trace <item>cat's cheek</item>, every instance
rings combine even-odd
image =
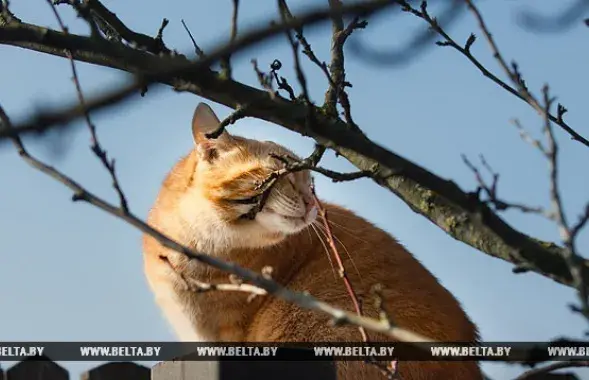
[[[271,213],[261,212],[256,215],[256,222],[262,227],[268,230],[272,231],[283,232],[283,222],[278,215]]]
[[[291,234],[299,232],[303,228],[300,228],[292,222],[276,214],[272,213],[259,213],[256,218],[256,221],[264,228],[270,231],[275,232],[279,232],[285,234]]]

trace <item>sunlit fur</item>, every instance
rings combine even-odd
[[[316,297],[338,307],[353,311],[350,297],[337,273],[327,248],[325,226],[317,219],[310,192],[311,176],[305,171],[292,174],[280,180],[272,191],[264,209],[252,220],[241,218],[253,206],[233,202],[256,195],[258,185],[273,171],[282,167],[280,161],[270,157],[269,153],[295,155],[272,142],[263,142],[232,136],[225,132],[216,140],[208,140],[203,135],[216,129],[218,120],[210,108],[202,104],[197,108],[193,121],[194,149],[175,165],[167,177],[148,218],[150,225],[183,244],[258,272],[267,266],[273,267],[272,278],[294,290],[307,291]],[[213,283],[229,283],[228,275],[163,247],[149,236],[144,236],[144,251],[146,276],[158,303],[180,339],[186,341],[291,341],[324,342],[336,341],[361,342],[361,336],[356,328],[349,326],[333,327],[326,316],[306,310],[272,297],[259,296],[248,302],[248,293],[215,291],[198,293],[186,286],[192,280]],[[407,250],[388,234],[350,211],[334,205],[325,204],[338,248],[350,279],[363,303],[363,311],[366,316],[379,317],[370,290],[377,283],[383,286],[382,297],[391,319],[400,326],[441,341],[477,341],[477,330],[454,297]],[[475,362],[401,362],[399,369],[403,380],[450,379],[483,379]],[[384,379],[375,367],[359,362],[339,362],[337,367],[340,380]],[[372,341],[389,341],[389,337],[368,332]]]
[[[219,149],[219,157],[210,163],[205,161],[198,161],[196,150],[189,156],[186,163],[193,171],[192,180],[186,184],[185,195],[179,199],[178,212],[185,225],[185,229],[199,249],[209,252],[217,252],[232,248],[259,248],[282,241],[287,234],[298,232],[307,226],[305,219],[306,208],[302,193],[310,201],[310,175],[306,172],[293,173],[276,184],[261,212],[256,215],[255,221],[239,218],[254,206],[235,203],[236,200],[243,200],[254,196],[260,192],[257,185],[263,182],[272,172],[281,168],[281,162],[271,157],[269,153],[294,155],[275,144],[259,142],[231,136],[231,141],[226,142],[227,146]]]

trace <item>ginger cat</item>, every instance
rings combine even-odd
[[[256,184],[283,165],[268,153],[296,155],[273,142],[261,142],[231,135],[225,131],[216,139],[207,139],[205,134],[216,130],[219,120],[210,107],[202,103],[195,110],[192,125],[195,148],[176,164],[166,178],[148,219],[150,225],[184,245],[259,272],[266,266],[272,267],[272,278],[293,290],[305,291],[335,306],[353,311],[352,303],[341,279],[336,276],[326,247],[321,224],[317,220],[317,210],[312,200],[310,172],[290,173],[276,183],[263,209],[252,220],[243,217],[254,205],[240,201],[256,195]],[[362,342],[358,329],[351,326],[333,327],[326,316],[299,308],[271,296],[258,296],[248,302],[249,293],[218,291],[198,293],[186,287],[186,278],[209,283],[229,283],[229,275],[187,259],[183,255],[165,248],[150,236],[144,236],[143,246],[146,276],[158,303],[181,341]],[[345,267],[363,305],[364,316],[378,317],[370,291],[373,284],[382,284],[384,305],[395,324],[437,340],[468,342],[478,340],[478,332],[457,301],[418,260],[391,236],[350,211],[335,205],[325,204]],[[403,380],[443,379],[448,380],[480,380],[482,375],[476,362],[399,362],[399,373]],[[384,379],[382,373],[375,367],[359,361],[337,363],[338,380]],[[390,337],[368,332],[371,341],[391,341]]]

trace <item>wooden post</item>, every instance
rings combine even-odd
[[[69,380],[69,372],[46,357],[42,356],[40,357],[28,358],[15,365],[6,371],[5,376],[5,380]]]
[[[214,361],[190,361],[195,357],[190,354],[173,361],[159,363],[153,367],[151,380],[234,380],[302,380],[336,380],[335,364],[331,361],[261,361],[257,360],[247,361],[225,360],[221,357]]]
[[[130,362],[113,362],[111,363],[104,364],[86,372],[81,375],[81,380],[150,380],[150,368]]]

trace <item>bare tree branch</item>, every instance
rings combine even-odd
[[[555,115],[550,113],[552,101],[545,86],[540,101],[529,90],[516,64],[507,65],[479,11],[471,0],[465,0],[500,66],[514,85],[509,85],[487,70],[470,52],[477,38],[472,33],[463,47],[455,43],[427,11],[427,2],[423,1],[419,11],[404,1],[386,2],[378,0],[345,6],[340,0],[329,0],[329,8],[294,17],[283,0],[278,0],[283,23],[236,36],[239,0],[234,0],[230,42],[206,57],[183,22],[200,60],[192,62],[166,47],[163,41],[163,32],[169,20],[164,19],[155,38],[134,32],[97,0],[54,0],[72,5],[88,23],[93,34],[89,37],[71,35],[52,6],[62,32],[23,23],[10,13],[3,2],[0,6],[0,42],[69,58],[79,103],[61,110],[36,115],[28,122],[14,128],[0,106],[0,139],[11,139],[22,158],[32,166],[74,190],[73,200],[86,202],[126,221],[167,247],[205,264],[239,277],[240,281],[227,284],[208,284],[185,278],[181,272],[172,267],[184,279],[186,287],[197,292],[220,291],[238,291],[250,293],[252,297],[269,294],[330,316],[336,323],[357,325],[365,342],[369,340],[366,330],[384,333],[400,341],[431,342],[428,338],[394,326],[385,309],[377,287],[374,292],[380,315],[378,320],[364,317],[359,300],[349,279],[332,237],[327,214],[319,200],[315,199],[324,222],[326,237],[337,261],[341,276],[353,302],[355,313],[337,309],[304,293],[293,292],[274,282],[267,272],[256,273],[182,246],[153,229],[130,213],[115,172],[115,166],[101,146],[89,113],[119,103],[150,84],[167,84],[179,91],[188,91],[229,106],[235,109],[208,138],[217,138],[227,126],[242,118],[252,116],[270,121],[316,140],[316,149],[306,159],[276,156],[285,165],[260,184],[254,212],[261,210],[271,187],[282,175],[301,170],[313,170],[336,180],[350,180],[367,176],[398,195],[415,211],[423,215],[454,237],[484,252],[515,264],[514,272],[533,271],[578,289],[581,306],[574,309],[589,318],[588,288],[589,274],[588,261],[581,257],[576,246],[576,238],[589,219],[589,203],[574,224],[568,223],[558,179],[558,149],[552,123],[556,124],[584,145],[589,146],[589,142],[567,125],[562,116],[568,111],[559,104]],[[478,168],[464,157],[464,161],[475,174],[479,187],[475,195],[465,192],[452,182],[441,178],[369,140],[353,121],[345,87],[351,87],[345,77],[343,46],[351,32],[366,25],[362,18],[393,3],[401,4],[405,10],[425,20],[439,34],[446,38],[439,45],[453,47],[464,55],[486,76],[531,106],[544,117],[545,144],[529,136],[517,121],[521,136],[542,152],[549,161],[551,210],[503,201],[497,194],[498,176],[481,155],[481,163],[493,178],[488,185]],[[84,118],[90,130],[93,151],[109,172],[120,200],[119,208],[100,199],[57,170],[32,157],[24,148],[20,134],[45,131],[80,117]],[[282,32],[285,33],[292,48],[295,72],[303,92],[297,97],[287,79],[278,75],[282,63],[275,59],[268,75],[253,64],[265,92],[231,80],[230,56],[234,53]],[[136,75],[135,82],[87,102],[82,92],[74,59],[128,71]],[[541,214],[555,221],[559,227],[564,247],[539,241],[514,230],[489,209],[489,204],[498,211],[510,208]],[[331,65],[319,60],[303,34],[303,25],[318,22],[327,18],[332,18]],[[323,107],[316,107],[310,97],[298,50],[302,44],[304,54],[324,72],[329,83]],[[354,173],[339,173],[317,166],[328,148],[345,157],[360,170]],[[527,371],[521,378],[575,366],[569,362]],[[390,366],[379,367],[391,378],[397,374],[398,364],[395,360]],[[290,100],[281,97],[272,87],[272,80],[276,81],[278,88],[287,92]],[[209,67],[220,60],[222,73],[213,72]],[[343,14],[351,14],[354,20],[345,26]],[[338,116],[338,104],[343,108],[344,121]],[[481,190],[487,197],[486,201],[479,199]]]
[[[382,294],[383,289],[382,284],[374,284],[371,289],[371,293],[374,297],[374,303],[376,308],[379,312],[379,319],[385,323],[389,325],[393,325],[393,322],[388,313],[385,307]],[[388,377],[394,379],[399,378],[399,360],[393,360],[390,364],[383,369]]]
[[[349,181],[364,177],[370,176],[369,172],[340,173],[317,166],[326,149],[322,146],[317,144],[313,152],[307,158],[300,160],[294,157],[272,154],[269,156],[283,163],[284,167],[273,172],[257,185],[257,194],[249,198],[240,201],[240,203],[251,204],[256,204],[245,216],[246,218],[253,219],[263,208],[269,196],[270,192],[279,179],[290,173],[306,170],[314,171],[322,174],[330,178],[335,182]]]
[[[202,50],[198,45],[192,34],[183,19],[181,22],[185,30],[189,36],[193,45],[197,57],[202,58],[206,55],[204,53]]]
[[[486,202],[490,203],[498,210],[513,208],[523,212],[527,212],[539,214],[556,223],[564,246],[561,253],[567,264],[573,280],[573,285],[577,290],[581,303],[580,307],[573,306],[573,310],[582,314],[585,318],[589,319],[589,291],[586,280],[583,274],[586,265],[576,246],[576,240],[579,233],[589,218],[589,203],[585,206],[585,210],[575,225],[571,227],[564,209],[564,203],[559,182],[559,149],[549,115],[554,100],[549,96],[549,89],[547,85],[542,88],[543,100],[543,131],[545,135],[546,143],[530,137],[518,121],[514,121],[523,140],[529,143],[541,152],[548,162],[549,176],[549,191],[551,206],[549,210],[541,207],[532,207],[523,204],[507,202],[498,198],[497,191],[497,186],[499,174],[495,173],[481,155],[482,163],[493,177],[490,187],[485,181],[479,170],[463,155],[463,159],[466,164],[473,172],[479,185],[476,193],[478,198],[479,191],[484,191],[488,198]],[[519,274],[528,271],[525,262],[514,271]]]
[[[549,219],[552,219],[550,213],[541,207],[530,206],[520,203],[515,203],[503,200],[498,196],[497,189],[499,177],[498,173],[493,172],[491,168],[481,154],[481,162],[491,174],[493,178],[492,184],[488,185],[477,167],[469,161],[465,155],[461,155],[464,162],[474,174],[478,184],[478,187],[476,192],[478,197],[480,197],[479,193],[482,191],[487,195],[487,200],[482,200],[492,205],[496,210],[501,211],[509,209],[515,209],[521,212],[539,214],[545,216]]]
[[[85,97],[84,97],[76,67],[71,51],[67,50],[66,54],[70,65],[77,94],[80,106],[83,111],[83,116],[89,129],[91,136],[91,150],[97,157],[106,169],[111,177],[113,187],[119,197],[120,205],[124,212],[128,212],[128,202],[123,192],[116,173],[115,164],[115,159],[109,159],[107,152],[101,145],[97,135],[96,127],[90,118],[89,112],[87,111]],[[68,34],[68,30],[65,26],[54,5],[51,0],[47,0],[47,2],[51,8],[62,30],[66,34]],[[158,32],[158,36],[162,35]],[[162,31],[164,26],[162,26]]]
[[[208,63],[240,48],[250,46],[265,37],[282,32],[289,27],[297,27],[309,22],[317,22],[333,15],[328,10],[310,12],[291,21],[274,25],[266,30],[242,34],[231,50],[226,46],[218,49],[210,60],[189,65],[191,70],[178,70],[174,79],[159,77],[163,83],[173,86],[183,85],[185,90],[232,108],[237,108],[244,104],[249,104],[247,115],[275,123],[295,132],[314,138],[317,143],[335,151],[346,158],[362,172],[369,172],[376,182],[396,194],[415,211],[421,214],[455,238],[466,243],[483,252],[519,266],[525,265],[529,270],[545,276],[565,285],[572,286],[572,278],[562,252],[563,248],[535,239],[512,228],[480,201],[461,189],[454,183],[439,177],[410,161],[376,144],[362,134],[349,129],[343,120],[323,114],[319,108],[315,113],[317,129],[306,129],[308,110],[306,105],[278,97],[271,97],[266,90],[259,90],[232,80],[223,80],[208,68]],[[10,44],[64,57],[64,48],[74,51],[74,59],[146,75],[156,72],[170,72],[169,68],[187,65],[181,57],[160,57],[106,41],[98,45],[89,37],[69,35],[12,20],[0,26],[0,43]],[[0,131],[0,139],[63,124],[83,115],[78,104],[66,108],[33,116],[30,120],[10,131]],[[87,101],[88,111],[102,109],[133,94],[139,86],[134,83],[114,92],[119,98],[107,95]],[[350,12],[362,9],[375,11],[390,3],[371,3],[345,8]],[[589,279],[589,264],[583,259],[582,271],[585,281]]]
[[[327,210],[324,207],[313,191],[314,200],[322,219],[328,244],[336,261],[338,268],[338,273],[344,284],[351,298],[356,314],[362,317],[362,308],[356,292],[350,280],[338,250],[335,243],[329,222]],[[362,327],[359,327],[360,333],[364,342],[368,342],[369,340],[366,330]]]
[[[375,64],[382,64],[389,67],[396,66],[403,66],[413,61],[419,54],[424,52],[436,38],[436,34],[431,32],[428,27],[422,30],[417,32],[402,33],[411,36],[397,48],[388,48],[384,51],[380,51],[369,47],[366,43],[360,43],[356,41],[351,41],[350,45],[351,51],[360,58]],[[446,5],[445,9],[441,12],[439,17],[436,17],[436,22],[442,25],[448,26],[458,19],[463,12],[463,0],[450,0],[439,2]],[[407,11],[413,9],[410,4],[418,1],[392,0],[396,3],[400,5],[402,10]],[[421,7],[427,7],[427,1],[421,1]]]
[[[341,326],[346,324],[361,327],[367,330],[387,335],[400,342],[415,343],[437,343],[432,339],[394,325],[382,307],[379,319],[368,318],[336,308],[303,292],[294,292],[273,281],[267,272],[257,273],[234,264],[226,262],[213,256],[197,252],[176,242],[160,232],[154,229],[130,212],[114,205],[95,195],[61,172],[37,159],[26,150],[20,138],[16,136],[10,138],[22,159],[33,168],[50,177],[73,191],[72,201],[77,202],[84,202],[104,211],[109,214],[126,222],[143,233],[149,235],[165,247],[180,253],[191,259],[233,275],[231,284],[211,284],[187,280],[186,287],[200,292],[215,291],[239,291],[251,293],[255,296],[262,295],[272,295],[303,308],[324,314],[332,318],[335,325]],[[528,364],[541,362],[547,360],[546,356],[537,354],[544,351],[546,347],[533,346],[513,349],[512,353],[517,360]],[[0,130],[13,127],[4,109],[0,106]],[[567,344],[567,340],[554,341],[559,344]],[[245,284],[241,281],[247,281],[252,284]],[[551,346],[550,342],[544,346]],[[425,348],[417,345],[416,348]]]
[[[352,301],[355,313],[359,316],[363,316],[362,306],[354,287],[349,277],[338,249],[337,248],[330,224],[327,210],[323,206],[321,202],[316,195],[313,188],[313,195],[316,206],[323,222],[323,231],[338,267],[338,273],[343,282]],[[372,365],[379,369],[386,378],[391,380],[396,378],[396,372],[381,363],[376,358],[372,357],[368,360],[368,364]],[[358,329],[362,337],[363,342],[368,343],[370,340],[366,331],[363,327],[359,327]],[[392,326],[390,319],[383,320],[382,317],[380,320]],[[328,251],[327,255],[331,255]]]
[[[197,252],[180,244],[154,229],[131,213],[109,203],[87,190],[72,179],[54,168],[31,156],[25,148],[20,138],[16,136],[11,138],[19,154],[29,165],[66,186],[74,192],[71,200],[86,202],[124,221],[144,233],[152,237],[165,247],[183,254],[192,259],[243,279],[275,296],[304,308],[325,314],[332,318],[337,325],[349,324],[359,326],[375,332],[385,334],[403,342],[434,342],[434,340],[402,328],[394,326],[388,326],[380,321],[370,318],[359,316],[353,313],[338,309],[305,293],[291,291],[263,275],[216,258],[209,255]],[[9,118],[0,105],[0,130],[13,128]]]
[[[239,2],[240,0],[232,0],[233,6],[232,20],[231,24],[230,45],[233,45],[235,42],[237,37],[238,27]],[[230,59],[231,57],[229,53],[227,56],[223,58],[220,62],[222,75],[226,78],[232,78],[232,71]]]
[[[199,293],[203,293],[213,291],[226,291],[250,293],[250,296],[266,295],[268,294],[265,289],[249,284],[244,284],[241,280],[232,281],[232,283],[222,284],[215,284],[203,282],[186,276],[184,274],[181,270],[173,265],[170,261],[166,259],[167,265],[177,273],[184,283],[185,289]]]
[[[135,32],[129,28],[118,18],[116,14],[112,12],[107,8],[98,0],[86,0],[82,1],[72,0],[57,0],[54,4],[70,4],[79,13],[94,14],[99,17],[105,22],[124,40],[135,47],[149,52],[156,55],[161,53],[170,54],[171,50],[166,47],[161,37],[163,30],[168,23],[165,18],[155,39],[145,34]]]
[[[346,80],[345,74],[344,51],[344,45],[347,39],[355,29],[365,28],[367,24],[366,21],[360,22],[359,17],[355,17],[345,29],[342,15],[336,13],[332,18],[331,62],[329,68],[331,75],[331,84],[326,93],[325,98],[325,103],[326,111],[333,116],[337,116],[337,109],[338,99],[344,111],[345,119],[349,127],[359,130],[352,119],[351,112],[351,107],[348,96],[345,90],[345,86],[352,86]],[[331,9],[337,11],[343,7],[341,0],[328,0]]]
[[[223,46],[194,63],[181,56],[175,56],[170,59],[161,59],[164,57],[145,57],[140,51],[103,40],[98,45],[93,38],[69,35],[17,21],[0,13],[0,43],[11,44],[60,56],[65,56],[63,49],[68,49],[75,53],[75,59],[121,69],[139,74],[139,77],[131,87],[125,86],[110,93],[111,99],[122,99],[133,93],[133,89],[142,89],[150,84],[159,82],[168,84],[186,91],[194,92],[198,82],[213,80],[218,83],[227,79],[208,69],[211,64],[235,52],[246,48],[290,29],[319,22],[336,14],[359,13],[367,15],[376,12],[394,4],[386,0],[372,0],[372,1],[353,4],[336,10],[322,9],[311,11],[301,17],[255,30],[245,34],[234,42]],[[43,130],[51,125],[37,120],[28,132]],[[17,129],[3,133],[20,134],[26,131]],[[103,55],[115,56],[105,62]],[[106,50],[95,57],[96,50]],[[89,104],[87,110],[94,110]],[[91,54],[86,54],[85,50],[89,50]],[[0,139],[7,136],[0,134]],[[54,40],[57,46],[51,45]],[[184,80],[189,76],[192,80]],[[83,48],[80,44],[87,45]]]
[[[319,67],[325,75],[325,76],[329,83],[330,87],[335,85],[330,75],[328,66],[324,61],[320,61],[314,52],[310,44],[303,34],[303,27],[299,27],[295,29],[295,36],[302,46],[303,48],[302,52],[309,58],[309,60]],[[286,2],[287,1],[282,0],[279,3],[286,15],[290,19],[295,19],[290,10]]]
[[[573,307],[574,310],[582,314],[585,318],[589,320],[589,290],[587,286],[588,283],[583,276],[583,260],[578,251],[576,245],[576,240],[580,228],[575,228],[573,233],[564,210],[564,204],[560,189],[559,168],[559,149],[549,115],[553,100],[550,98],[548,85],[543,87],[544,131],[547,142],[547,146],[546,157],[549,164],[550,182],[550,197],[552,204],[552,213],[559,228],[560,235],[564,245],[563,255],[568,264],[573,280],[573,285],[577,289],[581,307]]]
[[[395,0],[398,4],[402,5],[404,10],[422,19],[429,24],[434,31],[445,39],[436,43],[440,46],[449,46],[456,50],[466,57],[483,75],[510,93],[531,106],[541,115],[543,114],[542,107],[538,100],[529,90],[515,62],[509,65],[501,53],[489,29],[476,5],[470,0],[464,0],[476,19],[483,35],[487,41],[495,58],[506,75],[516,87],[511,86],[490,71],[476,58],[471,54],[471,47],[476,39],[475,35],[471,34],[464,47],[459,44],[445,31],[437,20],[428,13],[427,8],[427,2],[423,1],[420,9],[412,7],[408,2],[401,0]],[[577,141],[589,148],[589,141],[578,133],[563,120],[565,111],[556,115],[550,114],[549,119],[570,135],[572,139]]]

